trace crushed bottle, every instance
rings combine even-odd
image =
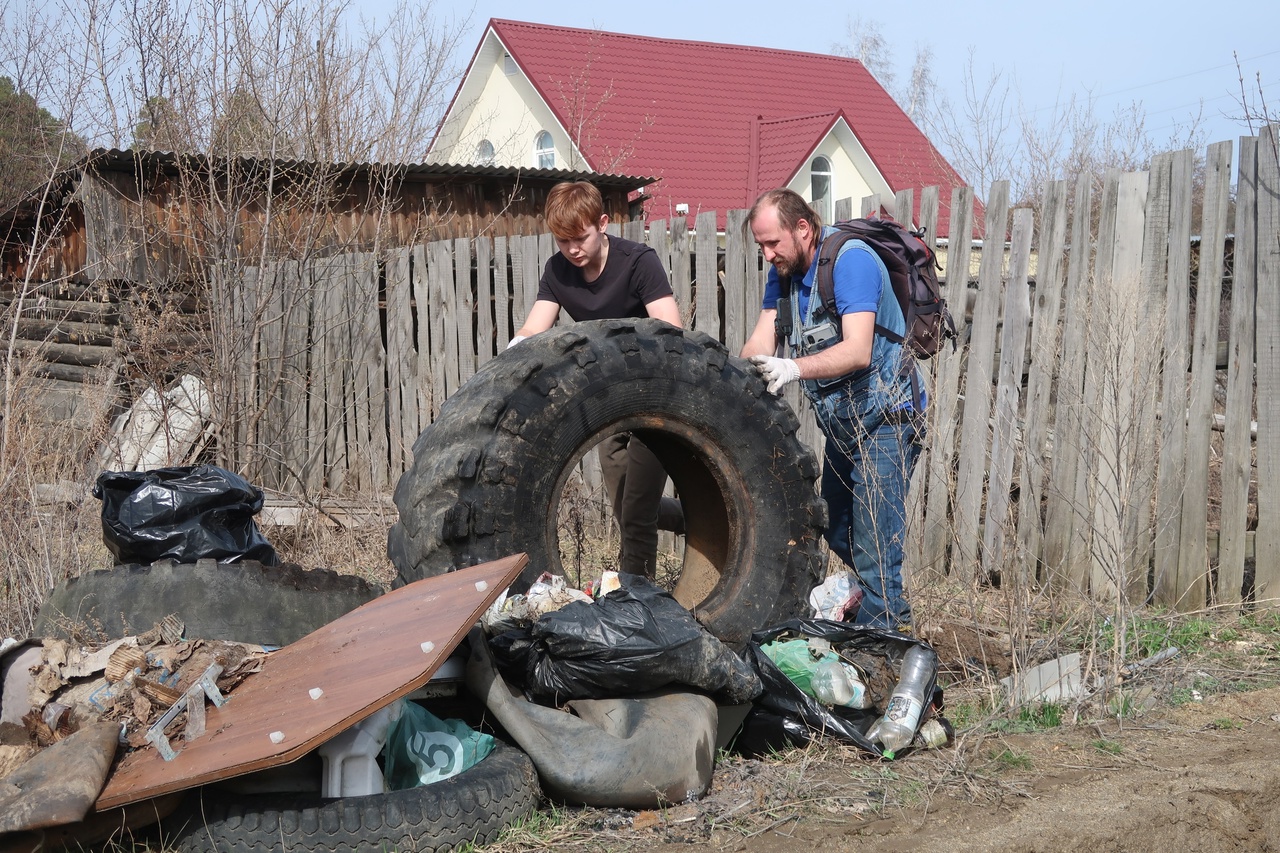
[[[812,693],[819,702],[828,705],[864,709],[871,706],[865,685],[854,666],[832,657],[818,663],[810,679]]]

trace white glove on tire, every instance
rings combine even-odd
[[[756,355],[749,358],[767,384],[767,389],[771,394],[779,395],[787,384],[799,380],[801,374],[795,360],[762,355]]]
[[[526,336],[521,336],[517,335],[512,338],[507,345],[506,350],[511,348],[520,342],[526,339]]]

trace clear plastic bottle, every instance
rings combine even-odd
[[[927,647],[914,645],[905,653],[902,661],[899,680],[893,691],[882,716],[866,733],[867,739],[882,746],[884,758],[893,759],[896,752],[911,744],[924,707],[926,687],[936,674],[937,654]]]
[[[830,658],[822,661],[816,666],[810,681],[813,695],[820,702],[827,705],[836,705],[860,709],[867,708],[870,704],[865,687],[856,669],[847,663],[834,658]]]

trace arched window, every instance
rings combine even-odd
[[[479,164],[484,165],[493,165],[495,161],[495,149],[491,141],[483,138],[477,146],[476,153],[476,159]]]
[[[553,140],[551,135],[548,131],[542,130],[536,135],[534,147],[535,163],[536,168],[555,168],[555,153]]]
[[[811,180],[812,202],[814,208],[824,222],[829,224],[833,218],[833,197],[831,164],[829,158],[818,156],[811,161]]]

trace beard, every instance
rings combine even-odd
[[[809,266],[798,253],[796,256],[785,257],[781,255],[776,256],[773,264],[780,278],[785,277],[800,278],[804,276]]]

